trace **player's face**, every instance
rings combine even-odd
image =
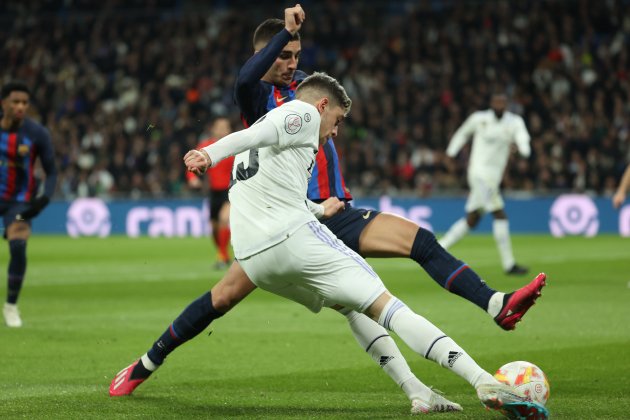
[[[301,51],[301,45],[300,41],[290,41],[284,48],[274,62],[262,79],[275,85],[286,86],[292,82],[294,74],[297,68]]]
[[[499,94],[501,95],[493,95],[491,99],[491,107],[499,118],[502,116],[505,111],[507,107],[507,98],[505,95]]]
[[[29,106],[29,97],[28,93],[19,91],[14,91],[9,94],[9,96],[2,101],[2,105],[3,111],[5,116],[13,120],[18,120],[20,121],[24,119]]]
[[[226,118],[220,118],[215,120],[212,126],[212,137],[219,139],[224,137],[231,133],[231,128],[230,121]]]
[[[324,110],[320,115],[321,119],[319,138],[321,144],[325,143],[329,138],[333,138],[337,136],[339,126],[345,117],[345,113],[343,108],[339,106],[327,106]]]

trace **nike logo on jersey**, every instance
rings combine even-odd
[[[367,220],[370,216],[372,212],[371,210],[369,211],[367,211],[362,217]]]
[[[283,102],[286,98],[287,100],[288,96],[285,96],[280,98],[279,97],[278,102]]]

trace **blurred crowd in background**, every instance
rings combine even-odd
[[[325,71],[342,81],[354,103],[337,141],[347,185],[355,196],[397,195],[426,196],[464,192],[468,148],[454,160],[447,159],[444,152],[453,133],[472,111],[488,108],[488,92],[498,83],[505,87],[510,99],[509,109],[523,116],[532,138],[532,155],[528,160],[512,156],[503,184],[507,194],[552,193],[569,190],[611,196],[630,157],[630,0],[574,1],[478,1],[432,0],[418,1],[300,1],[308,16],[302,30],[302,53],[299,66],[304,72]],[[56,198],[72,198],[80,196],[123,197],[175,197],[188,195],[181,156],[207,134],[208,123],[216,116],[230,116],[236,129],[243,128],[231,95],[237,71],[253,52],[251,39],[256,26],[267,17],[282,18],[285,5],[276,2],[156,0],[148,1],[33,0],[0,4],[0,61],[2,65],[0,84],[16,78],[26,81],[32,89],[32,115],[51,129],[60,173]]]

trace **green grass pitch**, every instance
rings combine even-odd
[[[401,390],[358,348],[343,319],[329,310],[315,316],[298,305],[258,290],[197,338],[179,348],[156,373],[130,397],[113,399],[108,396],[108,386],[114,374],[144,352],[189,302],[210,288],[222,274],[212,270],[213,248],[207,238],[158,239],[113,237],[107,239],[34,236],[29,243],[29,269],[20,304],[25,325],[21,330],[0,326],[0,418],[295,418],[374,418],[408,418],[410,405]],[[556,239],[545,236],[515,236],[512,241],[519,262],[548,273],[548,284],[540,300],[514,332],[502,332],[485,313],[464,300],[441,289],[413,262],[399,259],[369,260],[391,291],[454,338],[489,372],[512,360],[528,360],[540,366],[548,376],[552,388],[548,405],[552,418],[575,419],[618,419],[630,417],[630,241],[614,236]],[[465,408],[463,413],[435,415],[445,419],[500,419],[500,413],[484,411],[467,382],[415,354],[398,341],[414,372],[427,384],[436,387]],[[497,252],[491,236],[469,236],[451,250],[470,265],[494,288],[511,291],[532,278],[507,277],[500,271]],[[6,268],[7,250],[3,249],[0,260]]]

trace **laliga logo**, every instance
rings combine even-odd
[[[587,196],[575,194],[560,195],[554,202],[551,208],[549,225],[552,235],[558,237],[562,237],[566,235],[583,235],[589,237],[595,236],[599,228],[598,211],[592,199]]]
[[[103,200],[95,198],[82,198],[74,201],[68,210],[67,215],[67,232],[71,237],[88,236],[95,236],[104,237],[108,236],[111,230],[110,213],[108,208]]]

